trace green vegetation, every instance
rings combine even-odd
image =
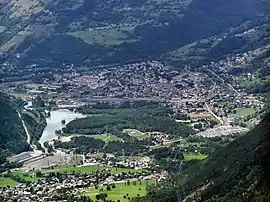
[[[33,173],[27,173],[15,171],[8,174],[8,176],[12,178],[14,180],[20,182],[20,181],[31,182],[35,182],[39,180],[41,178],[39,178],[34,175],[30,175]],[[18,180],[15,179],[17,178]]]
[[[19,183],[10,178],[6,177],[0,177],[0,187],[7,187],[8,186],[13,187],[19,184]]]
[[[117,141],[121,139],[120,138],[114,135],[110,134],[102,134],[100,135],[92,135],[91,137],[95,139],[98,139],[105,142],[106,143],[113,141]]]
[[[0,148],[0,165],[4,163],[6,161],[6,157],[12,154],[13,153],[19,153],[24,151],[28,151],[30,148],[26,141],[27,139],[21,120],[18,115],[17,110],[20,110],[19,102],[21,101],[13,99],[12,99],[8,96],[4,94],[0,93]]]
[[[133,201],[177,201],[177,195],[192,201],[266,201],[269,199],[270,187],[269,169],[268,168],[269,162],[270,114],[267,114],[262,122],[247,134],[235,140],[224,147],[219,149],[213,154],[204,160],[190,164],[181,174],[173,175],[168,180],[150,188],[148,190],[146,197],[140,198]]]
[[[159,106],[158,104],[154,104],[150,103],[135,109],[133,108],[104,109],[94,109],[88,106],[86,106],[78,110],[79,111],[85,113],[92,113],[99,114],[99,116],[93,116],[85,118],[77,119],[67,124],[67,125],[63,130],[64,133],[71,133],[86,134],[90,135],[97,134],[111,133],[112,135],[121,136],[123,129],[136,129],[143,132],[150,132],[154,131],[163,132],[167,133],[173,136],[180,136],[185,137],[195,132],[192,129],[185,125],[180,123],[175,122],[170,116],[172,114],[172,110],[168,107]]]
[[[133,129],[124,129],[123,131],[132,137],[139,139],[145,139],[150,137],[148,134],[140,132],[140,131]]]
[[[12,172],[8,171],[9,172],[2,173],[0,176],[0,187],[6,187],[7,185],[11,186],[15,186],[19,184],[20,183],[27,183],[36,182],[41,179],[39,176],[38,178],[34,172],[25,173],[27,172],[20,172],[16,171]]]
[[[131,103],[127,102],[122,104],[121,106],[111,106],[106,103],[99,103],[93,106],[85,106],[78,109],[78,111],[87,114],[93,113],[95,115],[84,118],[77,119],[67,124],[63,131],[65,135],[70,134],[82,134],[77,136],[72,137],[70,142],[63,142],[55,140],[55,148],[63,148],[67,149],[76,148],[78,153],[89,152],[101,152],[112,153],[116,155],[122,155],[123,149],[127,155],[135,155],[147,151],[147,147],[153,145],[152,137],[146,133],[149,132],[165,132],[173,138],[178,137],[186,137],[189,135],[194,133],[193,129],[183,124],[175,122],[175,121],[172,117],[173,111],[168,107],[158,105],[160,104],[149,102],[139,102]]]
[[[115,184],[115,188],[111,188],[108,192],[107,190],[107,186],[102,186],[98,187],[98,189],[93,188],[88,190],[83,194],[89,196],[90,196],[91,199],[95,199],[97,194],[103,193],[107,193],[107,200],[111,200],[116,201],[120,200],[122,202],[126,202],[131,201],[129,200],[135,197],[142,196],[144,196],[146,193],[146,188],[148,185],[149,184],[153,184],[153,182],[149,181],[138,181],[134,182],[130,182],[128,186],[127,183],[117,183]],[[100,191],[100,189],[102,189],[105,191]]]
[[[26,111],[25,109],[22,113],[22,117],[25,122],[27,128],[30,134],[30,142],[33,143],[37,144],[47,123],[46,122],[46,118],[44,112],[36,110],[32,110]]]
[[[240,116],[244,116],[253,115],[256,111],[256,109],[252,108],[237,108],[236,110],[236,114]]]
[[[110,171],[112,173],[119,174],[117,173],[128,172],[134,173],[137,172],[148,172],[145,170],[139,170],[123,168],[112,167],[100,166],[96,165],[98,166],[91,166],[73,167],[73,166],[61,168],[50,169],[46,169],[42,170],[42,173],[55,172],[63,173],[65,172],[69,173],[73,172],[84,173],[89,173],[97,171],[106,170]]]
[[[132,28],[128,29],[127,28],[125,29],[121,28],[123,29],[109,29],[99,30],[79,31],[68,33],[71,35],[77,37],[81,39],[85,42],[89,44],[93,44],[110,45],[119,45],[125,42],[129,42],[133,41],[130,38],[130,37],[132,33]]]
[[[56,140],[55,139],[54,144],[55,148],[62,148],[66,149],[77,148],[77,152],[80,153],[89,152],[96,150],[101,150],[105,144],[105,142],[101,141],[102,140],[91,138],[93,137],[80,136],[78,137],[73,137],[70,142],[64,142]]]
[[[208,157],[206,156],[208,155],[197,153],[186,153],[188,154],[184,154],[184,159],[188,161],[193,160],[202,160]]]

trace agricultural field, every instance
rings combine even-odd
[[[143,133],[138,130],[134,129],[125,129],[122,131],[127,133],[132,137],[139,139],[144,139],[149,138],[149,135],[147,133]]]
[[[111,188],[110,192],[106,190],[107,186],[103,186],[98,188],[99,189],[92,188],[88,190],[87,191],[87,192],[83,194],[86,195],[90,196],[92,200],[96,199],[96,195],[102,193],[107,193],[108,197],[107,196],[107,200],[119,201],[120,199],[120,202],[126,202],[130,201],[129,199],[139,196],[143,196],[146,195],[146,188],[147,184],[152,183],[154,183],[152,181],[148,182],[149,181],[142,181],[141,183],[137,181],[135,185],[133,182],[130,182],[130,185],[128,185],[124,183],[117,183],[115,188]],[[107,191],[101,191],[101,189],[105,190]]]

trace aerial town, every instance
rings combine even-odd
[[[174,110],[176,122],[187,125],[196,131],[196,136],[205,138],[224,137],[230,137],[235,134],[243,134],[259,122],[264,103],[262,98],[248,93],[235,83],[242,79],[249,79],[250,75],[241,75],[241,77],[230,75],[228,69],[233,68],[235,61],[239,63],[244,62],[248,56],[246,55],[237,58],[201,67],[195,71],[188,67],[180,71],[159,61],[148,61],[107,68],[101,68],[81,72],[74,70],[70,64],[68,73],[52,73],[52,77],[35,81],[25,78],[21,81],[3,82],[0,85],[2,89],[15,96],[25,100],[29,103],[25,106],[25,110],[33,110],[32,101],[37,98],[44,100],[46,108],[53,110],[66,109],[75,109],[81,106],[102,102],[119,103],[127,101],[153,101],[165,104]],[[0,195],[16,200],[29,200],[46,201],[84,194],[89,189],[97,189],[100,185],[111,188],[119,183],[134,183],[147,180],[152,181],[158,181],[166,178],[167,174],[163,170],[159,172],[149,172],[153,167],[157,166],[151,156],[129,156],[121,155],[92,153],[76,154],[74,149],[61,149],[53,148],[53,152],[49,154],[38,150],[33,146],[34,150],[10,157],[9,162],[23,162],[23,166],[14,172],[25,172],[28,177],[40,180],[29,181],[27,186],[23,183],[13,187],[6,187],[0,191]],[[136,130],[131,130],[128,134],[137,133],[151,137],[151,143],[150,150],[179,142],[184,142],[188,140],[183,138],[174,138],[164,133],[142,133]],[[97,170],[89,172],[58,172],[58,167],[67,165],[82,168],[89,166],[96,166]],[[59,136],[41,143],[53,146],[56,142],[71,142],[75,136]],[[191,146],[189,144],[180,146],[181,151],[200,154],[202,148],[195,145]],[[76,166],[71,162],[79,157],[80,161]],[[122,172],[111,172],[109,168],[118,169]],[[113,137],[112,135],[107,135],[104,142]],[[39,173],[39,170],[51,170]],[[214,72],[222,70],[222,74]]]

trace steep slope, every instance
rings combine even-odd
[[[182,173],[180,177],[174,176],[166,182],[149,189],[147,197],[133,200],[136,201],[158,201],[162,202],[169,201],[176,201],[181,198],[185,198],[185,201],[267,201],[270,196],[270,174],[269,170],[270,162],[269,156],[270,150],[270,114],[268,114],[262,122],[245,136],[241,137],[218,151],[216,153],[205,160],[189,167]]]
[[[245,20],[241,23],[232,25],[220,32],[216,34],[206,38],[201,39],[192,43],[185,45],[173,51],[167,53],[162,56],[163,59],[180,64],[184,65],[208,63],[212,61],[217,61],[221,59],[235,54],[247,52],[258,48],[265,47],[270,43],[270,38],[269,34],[270,30],[270,26],[269,22],[270,17],[269,13],[261,13],[265,16],[262,18],[255,18],[251,20]]]
[[[4,94],[0,93],[0,164],[1,164],[5,161],[5,157],[13,153],[19,153],[24,151],[28,151],[30,148],[28,144],[27,143],[27,137],[21,121],[16,110],[17,110],[17,105],[11,98]]]
[[[269,170],[270,162],[269,158],[270,138],[270,116],[268,115],[260,124],[245,136],[238,139],[212,156],[200,165],[193,168],[188,171],[189,176],[186,180],[185,186],[191,188],[190,190],[195,190],[192,195],[186,198],[191,199],[197,201],[209,201],[213,200],[218,201],[257,201],[260,199],[265,199],[269,197],[270,189],[270,174]],[[204,190],[200,190],[204,186]]]

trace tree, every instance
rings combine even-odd
[[[54,150],[52,145],[48,144],[47,151],[48,153],[52,153]]]
[[[97,194],[96,197],[97,200],[101,200],[106,201],[107,195],[107,193],[99,193],[101,194]]]
[[[65,125],[66,123],[65,119],[64,119],[61,121],[62,125]]]
[[[41,171],[37,171],[36,173],[36,177],[40,178],[41,176],[42,178],[42,174]]]

